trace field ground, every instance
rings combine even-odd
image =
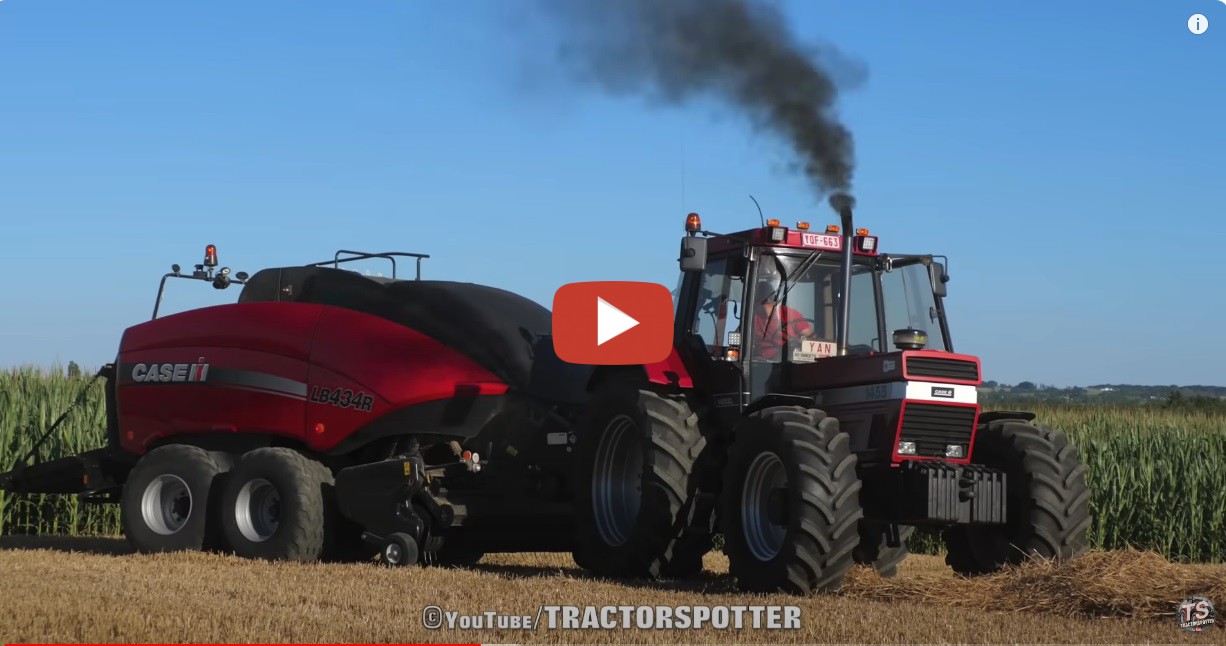
[[[855,569],[841,595],[800,598],[780,595],[754,597],[738,594],[726,574],[726,558],[708,554],[704,578],[687,582],[615,582],[588,578],[566,554],[496,554],[470,569],[422,568],[396,571],[371,564],[275,564],[213,554],[133,555],[121,539],[5,537],[0,538],[0,570],[4,590],[0,632],[2,642],[454,642],[713,643],[880,642],[1039,643],[1226,643],[1226,629],[1196,636],[1179,629],[1173,619],[1175,603],[1191,594],[1205,595],[1226,609],[1226,565],[1180,565],[1143,552],[1097,552],[1059,568],[1037,563],[989,577],[966,579],[952,575],[939,557],[911,556],[897,579],[883,581],[868,569]],[[540,605],[744,605],[748,603],[800,606],[802,630],[729,630],[497,631],[430,631],[422,626],[422,610],[429,605],[472,614],[488,611],[534,615]]]

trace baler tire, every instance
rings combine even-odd
[[[577,534],[572,554],[577,565],[599,576],[655,579],[687,572],[711,547],[711,538],[693,540],[694,528],[686,528],[685,517],[701,476],[695,466],[708,444],[700,430],[699,417],[684,394],[666,394],[644,388],[642,383],[619,379],[600,386],[579,429],[575,503]],[[641,459],[636,515],[627,523],[611,519],[612,510],[598,511],[597,460],[618,448],[622,434],[631,441],[630,447]],[[615,434],[612,447],[607,444],[610,434]],[[613,494],[603,496],[607,503]]]
[[[884,522],[862,519],[859,525],[859,544],[853,552],[853,556],[857,564],[871,565],[882,578],[893,578],[897,576],[899,566],[909,555],[906,541],[915,531],[915,526],[899,526],[900,544],[897,548],[888,546],[887,526]]]
[[[227,475],[221,506],[221,525],[228,546],[236,554],[243,557],[279,561],[294,561],[307,562],[319,560],[331,547],[327,493],[334,483],[332,473],[321,464],[290,448],[272,447],[253,450],[244,455]],[[256,527],[250,507],[270,490],[277,495],[277,502],[268,504],[277,506],[275,526]]]
[[[958,525],[943,532],[947,550],[946,563],[962,575],[978,575],[994,572],[1009,564],[1018,564],[1035,557],[1064,562],[1084,552],[1088,545],[1088,531],[1091,524],[1090,493],[1085,480],[1085,470],[1076,448],[1063,433],[1042,425],[1016,420],[997,420],[981,426],[976,435],[972,458],[974,462],[1004,471],[1006,475],[1006,523],[1002,525]]]
[[[863,515],[859,497],[862,486],[856,471],[857,457],[851,453],[849,435],[840,431],[838,421],[819,410],[796,406],[780,406],[763,409],[746,417],[738,427],[728,459],[720,519],[730,571],[742,590],[750,592],[805,594],[838,591],[854,562],[853,552],[859,543],[858,525]],[[772,505],[778,505],[779,521],[770,518]]]
[[[141,458],[129,474],[123,489],[120,506],[122,523],[127,540],[140,553],[213,550],[220,545],[220,532],[211,509],[216,507],[220,469],[209,453],[197,447],[185,445],[169,445],[154,449]],[[165,507],[167,503],[153,498],[171,493],[172,488],[187,494],[187,518],[180,521],[177,513]],[[173,521],[165,516],[169,513],[176,517]]]
[[[393,533],[388,538],[381,552],[382,562],[391,567],[405,567],[415,565],[418,561],[420,554],[418,544],[409,534],[399,533]]]

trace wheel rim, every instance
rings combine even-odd
[[[261,478],[249,480],[240,490],[235,505],[235,516],[239,530],[246,539],[255,542],[262,542],[271,538],[279,526],[280,506],[281,501],[279,493],[269,481]]]
[[[384,553],[385,558],[389,564],[397,564],[401,561],[402,555],[402,551],[398,544],[392,543],[386,546]]]
[[[147,526],[153,531],[161,535],[171,535],[182,529],[190,517],[192,506],[192,496],[189,488],[183,479],[171,474],[164,474],[153,479],[147,486],[142,496],[141,505],[142,516]]]
[[[786,491],[787,480],[784,465],[778,456],[768,451],[757,456],[749,467],[742,492],[742,522],[744,535],[750,552],[760,561],[771,561],[782,548],[787,530],[786,523],[781,524],[772,519],[770,511],[772,494],[779,490]]]
[[[627,541],[638,518],[642,493],[641,486],[643,459],[637,436],[637,426],[627,415],[619,415],[610,421],[601,437],[597,450],[593,478],[593,507],[596,525],[600,537],[610,546],[619,546]]]

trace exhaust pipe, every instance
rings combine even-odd
[[[835,193],[829,199],[830,206],[840,215],[841,221],[842,245],[843,252],[841,270],[841,287],[837,315],[838,319],[837,340],[840,354],[846,355],[848,347],[850,308],[849,303],[854,245],[853,211],[855,204],[855,198],[845,193]]]

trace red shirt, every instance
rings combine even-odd
[[[765,306],[759,305],[755,313],[753,324],[755,350],[754,358],[764,360],[774,360],[781,355],[786,346],[788,339],[810,335],[814,332],[809,321],[800,321],[805,317],[795,309],[777,304],[769,318],[765,311]]]

